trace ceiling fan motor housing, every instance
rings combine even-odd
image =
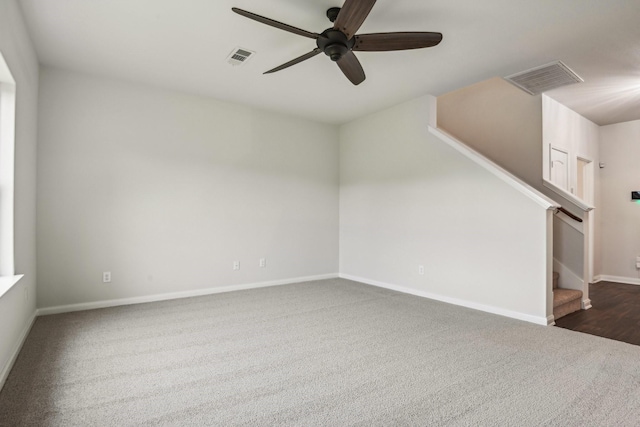
[[[434,46],[440,43],[442,39],[442,34],[434,32],[394,32],[363,34],[356,34],[371,11],[377,0],[344,0],[343,8],[333,7],[328,9],[326,15],[334,25],[320,34],[308,31],[262,16],[238,8],[232,7],[233,12],[256,21],[300,36],[316,40],[317,47],[311,51],[264,73],[269,74],[285,69],[314,57],[323,52],[335,62],[346,77],[355,85],[362,83],[366,77],[362,66],[353,51],[390,51],[425,48]]]
[[[332,7],[327,10],[326,14],[330,21],[331,22],[335,22],[339,13],[341,9],[340,7]]]
[[[348,51],[352,49],[355,43],[355,38],[347,39],[346,35],[340,31],[332,28],[330,28],[321,33],[316,41],[318,46],[326,55],[330,57],[332,61],[339,61]]]

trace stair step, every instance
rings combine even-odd
[[[582,291],[569,289],[561,289],[559,288],[554,291],[554,300],[553,304],[554,308],[572,301],[581,299],[582,295]]]
[[[581,309],[582,291],[576,290],[555,288],[553,294],[553,308],[554,318],[557,319]]]
[[[558,288],[559,280],[559,273],[557,272],[553,272],[553,289],[557,289]]]

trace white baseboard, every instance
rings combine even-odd
[[[563,264],[554,258],[553,261],[553,270],[559,273],[559,285],[561,288],[577,290],[584,292],[584,280],[579,276]]]
[[[31,329],[34,323],[37,316],[37,311],[35,311],[30,318],[24,328],[18,340],[15,344],[10,357],[0,373],[0,389],[1,391],[10,372]]]
[[[582,308],[583,310],[587,310],[592,308],[591,300],[587,298],[582,300]]]
[[[546,317],[540,317],[486,305],[459,299],[444,296],[410,288],[386,283],[346,274],[340,274],[339,277],[346,279],[355,281],[370,285],[388,289],[404,293],[426,298],[469,308],[533,323],[546,326],[553,322],[553,315],[550,320]]]
[[[260,288],[312,281],[330,279],[339,277],[338,273],[301,277],[279,280],[255,283],[219,287],[153,295],[129,298],[99,301],[67,305],[43,308],[37,310],[37,316],[65,313],[95,309],[136,304],[161,301],[222,293],[234,291]]]
[[[557,323],[555,323],[555,319],[554,315],[551,315],[547,316],[547,326],[553,326]]]
[[[594,283],[599,283],[597,282],[605,281],[625,284],[640,285],[640,279],[637,278],[618,276],[602,275],[598,275],[594,277]]]

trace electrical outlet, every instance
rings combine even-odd
[[[420,275],[424,275],[425,273],[425,269],[423,265],[420,265],[418,268],[418,272]]]
[[[259,263],[259,267],[264,268],[266,267],[266,259],[264,258],[260,258]]]
[[[103,283],[110,283],[111,281],[111,272],[106,271],[108,272],[103,272]]]
[[[234,261],[233,266],[233,270],[236,271],[240,269],[240,261]]]

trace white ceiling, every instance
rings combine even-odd
[[[333,123],[343,123],[363,115],[427,93],[438,95],[496,76],[505,76],[560,59],[585,79],[585,83],[554,90],[549,95],[600,125],[640,119],[640,0],[379,0],[358,33],[397,31],[438,31],[444,34],[443,43],[433,48],[400,52],[357,52],[368,79],[359,86],[353,86],[324,54],[269,76],[261,73],[314,49],[315,41],[267,26],[240,16],[230,10],[234,6],[313,32],[320,32],[332,25],[324,14],[329,7],[340,6],[341,0],[19,0],[42,64],[174,89]],[[256,51],[257,55],[242,67],[232,67],[225,58],[237,46]]]

